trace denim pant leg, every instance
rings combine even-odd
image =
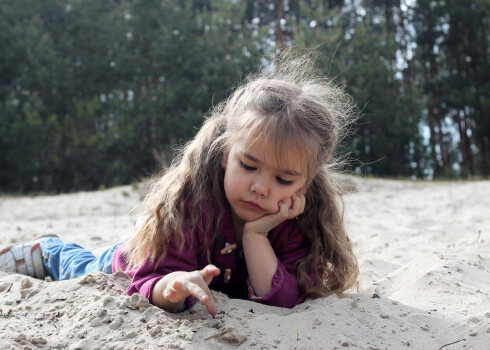
[[[50,237],[40,243],[43,256],[43,264],[46,274],[54,280],[58,281],[70,279],[85,275],[91,272],[101,271],[105,273],[112,273],[112,266],[113,254],[117,247],[124,242],[120,242],[102,252],[99,256],[95,256],[91,251],[73,243],[65,243],[59,239],[54,237]]]

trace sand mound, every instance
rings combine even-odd
[[[4,349],[151,349],[155,348],[194,349],[401,349],[487,349],[490,342],[490,215],[490,182],[430,183],[353,179],[350,186],[356,189],[345,196],[347,225],[355,245],[361,268],[359,291],[352,291],[341,297],[334,296],[308,301],[291,310],[265,306],[253,302],[230,299],[221,293],[213,293],[219,312],[216,319],[212,319],[201,304],[182,314],[169,314],[151,305],[139,295],[127,296],[124,291],[129,279],[122,273],[111,275],[99,273],[64,282],[42,281],[19,275],[0,272],[0,335]],[[32,198],[0,198],[0,246],[30,240],[41,234],[55,233],[67,241],[73,241],[93,249],[117,241],[131,233],[134,217],[126,214],[140,198],[138,189],[127,186],[104,191]]]

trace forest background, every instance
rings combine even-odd
[[[318,62],[320,69],[346,88],[362,112],[354,133],[341,151],[350,154],[350,170],[367,175],[412,178],[487,178],[490,174],[490,131],[489,0],[273,0],[195,0],[191,1],[141,0],[15,0],[0,0],[0,192],[60,192],[95,189],[133,182],[156,173],[171,162],[174,145],[183,143],[195,134],[210,107],[225,98],[251,71],[267,68],[271,58],[293,43],[299,47],[315,47],[322,57]]]

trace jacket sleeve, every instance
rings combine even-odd
[[[175,244],[170,244],[165,258],[160,263],[152,262],[148,259],[140,266],[136,269],[128,270],[123,251],[124,245],[120,246],[116,251],[113,261],[113,271],[122,270],[130,276],[132,280],[126,291],[129,296],[137,292],[152,302],[152,292],[154,287],[159,280],[169,273],[176,271],[193,271],[197,269],[196,244],[190,236],[190,230],[186,230],[185,244],[181,252]],[[187,299],[187,307],[191,307],[193,303],[192,297]]]
[[[177,271],[193,271],[197,269],[196,255],[192,246],[186,242],[181,253],[178,248],[172,245],[168,247],[168,251],[166,257],[159,263],[147,261],[137,269],[132,277],[132,282],[127,289],[127,294],[131,295],[134,293],[138,293],[142,295],[152,302],[152,291],[157,282],[169,273]]]
[[[271,290],[266,296],[260,297],[256,296],[248,278],[247,280],[249,299],[261,303],[268,305],[282,307],[291,308],[301,303],[306,299],[307,295],[300,290],[296,277],[298,262],[308,254],[308,246],[307,241],[294,220],[289,220],[275,228],[270,241],[273,249],[276,254],[278,261],[278,266],[271,282]]]
[[[210,219],[207,207],[204,206],[201,210],[201,217],[193,228],[188,225],[184,225],[184,244],[181,250],[176,242],[171,242],[168,246],[167,253],[164,259],[159,262],[153,262],[148,259],[140,266],[136,269],[129,271],[125,268],[127,264],[122,253],[124,248],[118,249],[119,255],[113,259],[113,271],[120,269],[124,271],[132,278],[132,282],[128,287],[126,291],[128,295],[138,293],[145,297],[152,303],[152,294],[154,286],[166,275],[172,272],[179,271],[194,271],[200,268],[198,265],[198,256],[202,253],[204,229],[208,224]],[[193,306],[194,300],[192,296],[186,298],[185,308],[189,308]],[[144,218],[136,222],[135,228],[144,221]],[[191,209],[186,203],[186,212]]]

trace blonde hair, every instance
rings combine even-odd
[[[296,277],[301,288],[311,297],[325,296],[333,292],[342,292],[356,282],[358,274],[358,265],[343,224],[343,205],[338,186],[334,180],[335,168],[334,154],[335,148],[356,116],[355,108],[350,98],[343,90],[316,70],[311,54],[300,55],[290,50],[274,61],[272,72],[263,72],[250,76],[244,84],[236,89],[230,97],[213,108],[197,135],[181,149],[168,170],[152,185],[144,202],[147,218],[126,246],[130,267],[140,266],[147,259],[159,262],[166,256],[168,245],[172,243],[182,249],[185,242],[184,227],[196,227],[204,231],[206,240],[213,239],[217,232],[211,232],[214,227],[219,228],[224,210],[228,205],[224,196],[223,183],[224,171],[221,165],[235,139],[245,133],[250,139],[265,137],[275,142],[278,161],[284,161],[290,147],[297,147],[305,154],[307,173],[312,175],[317,171],[306,193],[306,208],[298,220],[299,226],[310,244],[309,253],[299,263]],[[213,227],[211,220],[203,220],[202,213],[204,206],[208,211],[211,218],[218,217]],[[209,248],[205,253],[210,260]]]

